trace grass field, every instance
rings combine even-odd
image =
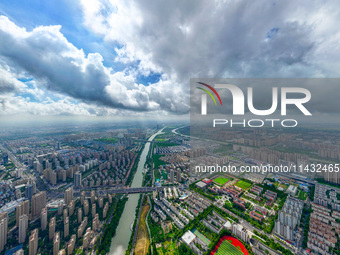
[[[251,185],[251,183],[246,182],[242,180],[240,180],[234,185],[241,188],[245,190],[249,188]]]
[[[155,141],[163,142],[167,141],[167,139],[161,138],[156,138]]]
[[[166,147],[177,146],[181,144],[170,142],[155,142],[155,145],[161,147]],[[161,139],[163,138],[159,138],[157,139]]]
[[[160,255],[179,255],[179,253],[177,251],[176,247],[176,243],[169,241],[165,241],[162,245],[163,247],[157,249],[157,253]]]
[[[243,252],[233,245],[232,245],[230,240],[224,240],[219,247],[216,253],[214,254],[219,255],[243,255]]]
[[[229,179],[225,177],[219,177],[215,179],[214,178],[214,182],[220,185],[221,186],[222,186],[229,181]]]
[[[118,139],[116,138],[97,138],[99,139],[95,139],[93,140],[105,143],[116,143]]]
[[[134,254],[139,255],[146,255],[148,252],[149,247],[150,243],[149,239],[148,232],[145,220],[147,213],[148,212],[150,207],[148,203],[147,205],[143,206],[140,220],[140,223],[138,227],[137,238]]]
[[[302,191],[301,190],[298,196],[298,198],[302,200],[306,200],[308,195],[306,192]]]
[[[153,156],[152,154],[152,159],[154,164],[154,168],[157,168],[155,169],[159,168],[159,166],[167,164],[167,163],[159,159],[165,155],[161,155],[155,154]]]

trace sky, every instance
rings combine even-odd
[[[338,78],[340,70],[340,1],[272,1],[264,0],[160,1],[141,0],[137,1],[91,0],[28,1],[2,0],[0,4],[0,117],[12,116],[92,116],[127,118],[181,118],[189,113],[190,78],[264,78],[268,77],[291,78]]]

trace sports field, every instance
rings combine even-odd
[[[243,252],[241,251],[229,242],[230,241],[224,240],[219,247],[216,253],[214,254],[219,255],[243,255]]]
[[[211,255],[247,255],[249,254],[247,250],[242,243],[237,239],[231,236],[223,236],[219,241],[212,252],[211,251]]]
[[[196,229],[195,228],[192,232],[201,240],[208,246],[211,242],[207,237],[202,234]]]
[[[225,177],[219,177],[215,179],[214,178],[214,182],[221,186],[222,186],[229,181],[229,179]]]
[[[242,180],[240,180],[234,185],[241,188],[245,190],[249,188],[251,185],[251,183],[246,182]]]

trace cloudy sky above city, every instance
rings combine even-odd
[[[25,115],[134,116],[182,116],[188,113],[190,77],[227,77],[231,78],[254,77],[339,77],[340,63],[340,30],[340,3],[333,1],[311,1],[298,3],[294,1],[249,1],[245,0],[231,1],[100,1],[96,0],[68,1],[28,1],[0,1],[0,116]]]

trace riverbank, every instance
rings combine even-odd
[[[130,229],[131,224],[135,221],[135,213],[138,206],[138,202],[140,195],[138,194],[130,194],[123,213],[124,215],[119,222],[117,229],[117,233],[120,235],[113,236],[109,254],[124,254],[127,249],[132,233]],[[146,161],[150,148],[150,143],[157,135],[161,133],[163,129],[161,129],[150,137],[144,147],[140,156],[136,172],[133,178],[132,182],[131,187],[141,187],[143,182],[143,174],[144,168]]]
[[[129,198],[125,197],[119,200],[112,214],[112,218],[109,224],[105,229],[102,239],[98,245],[97,250],[97,254],[106,254],[109,252],[109,248],[111,244],[112,238],[113,237],[115,236],[118,223],[121,217],[126,203],[128,199]]]

